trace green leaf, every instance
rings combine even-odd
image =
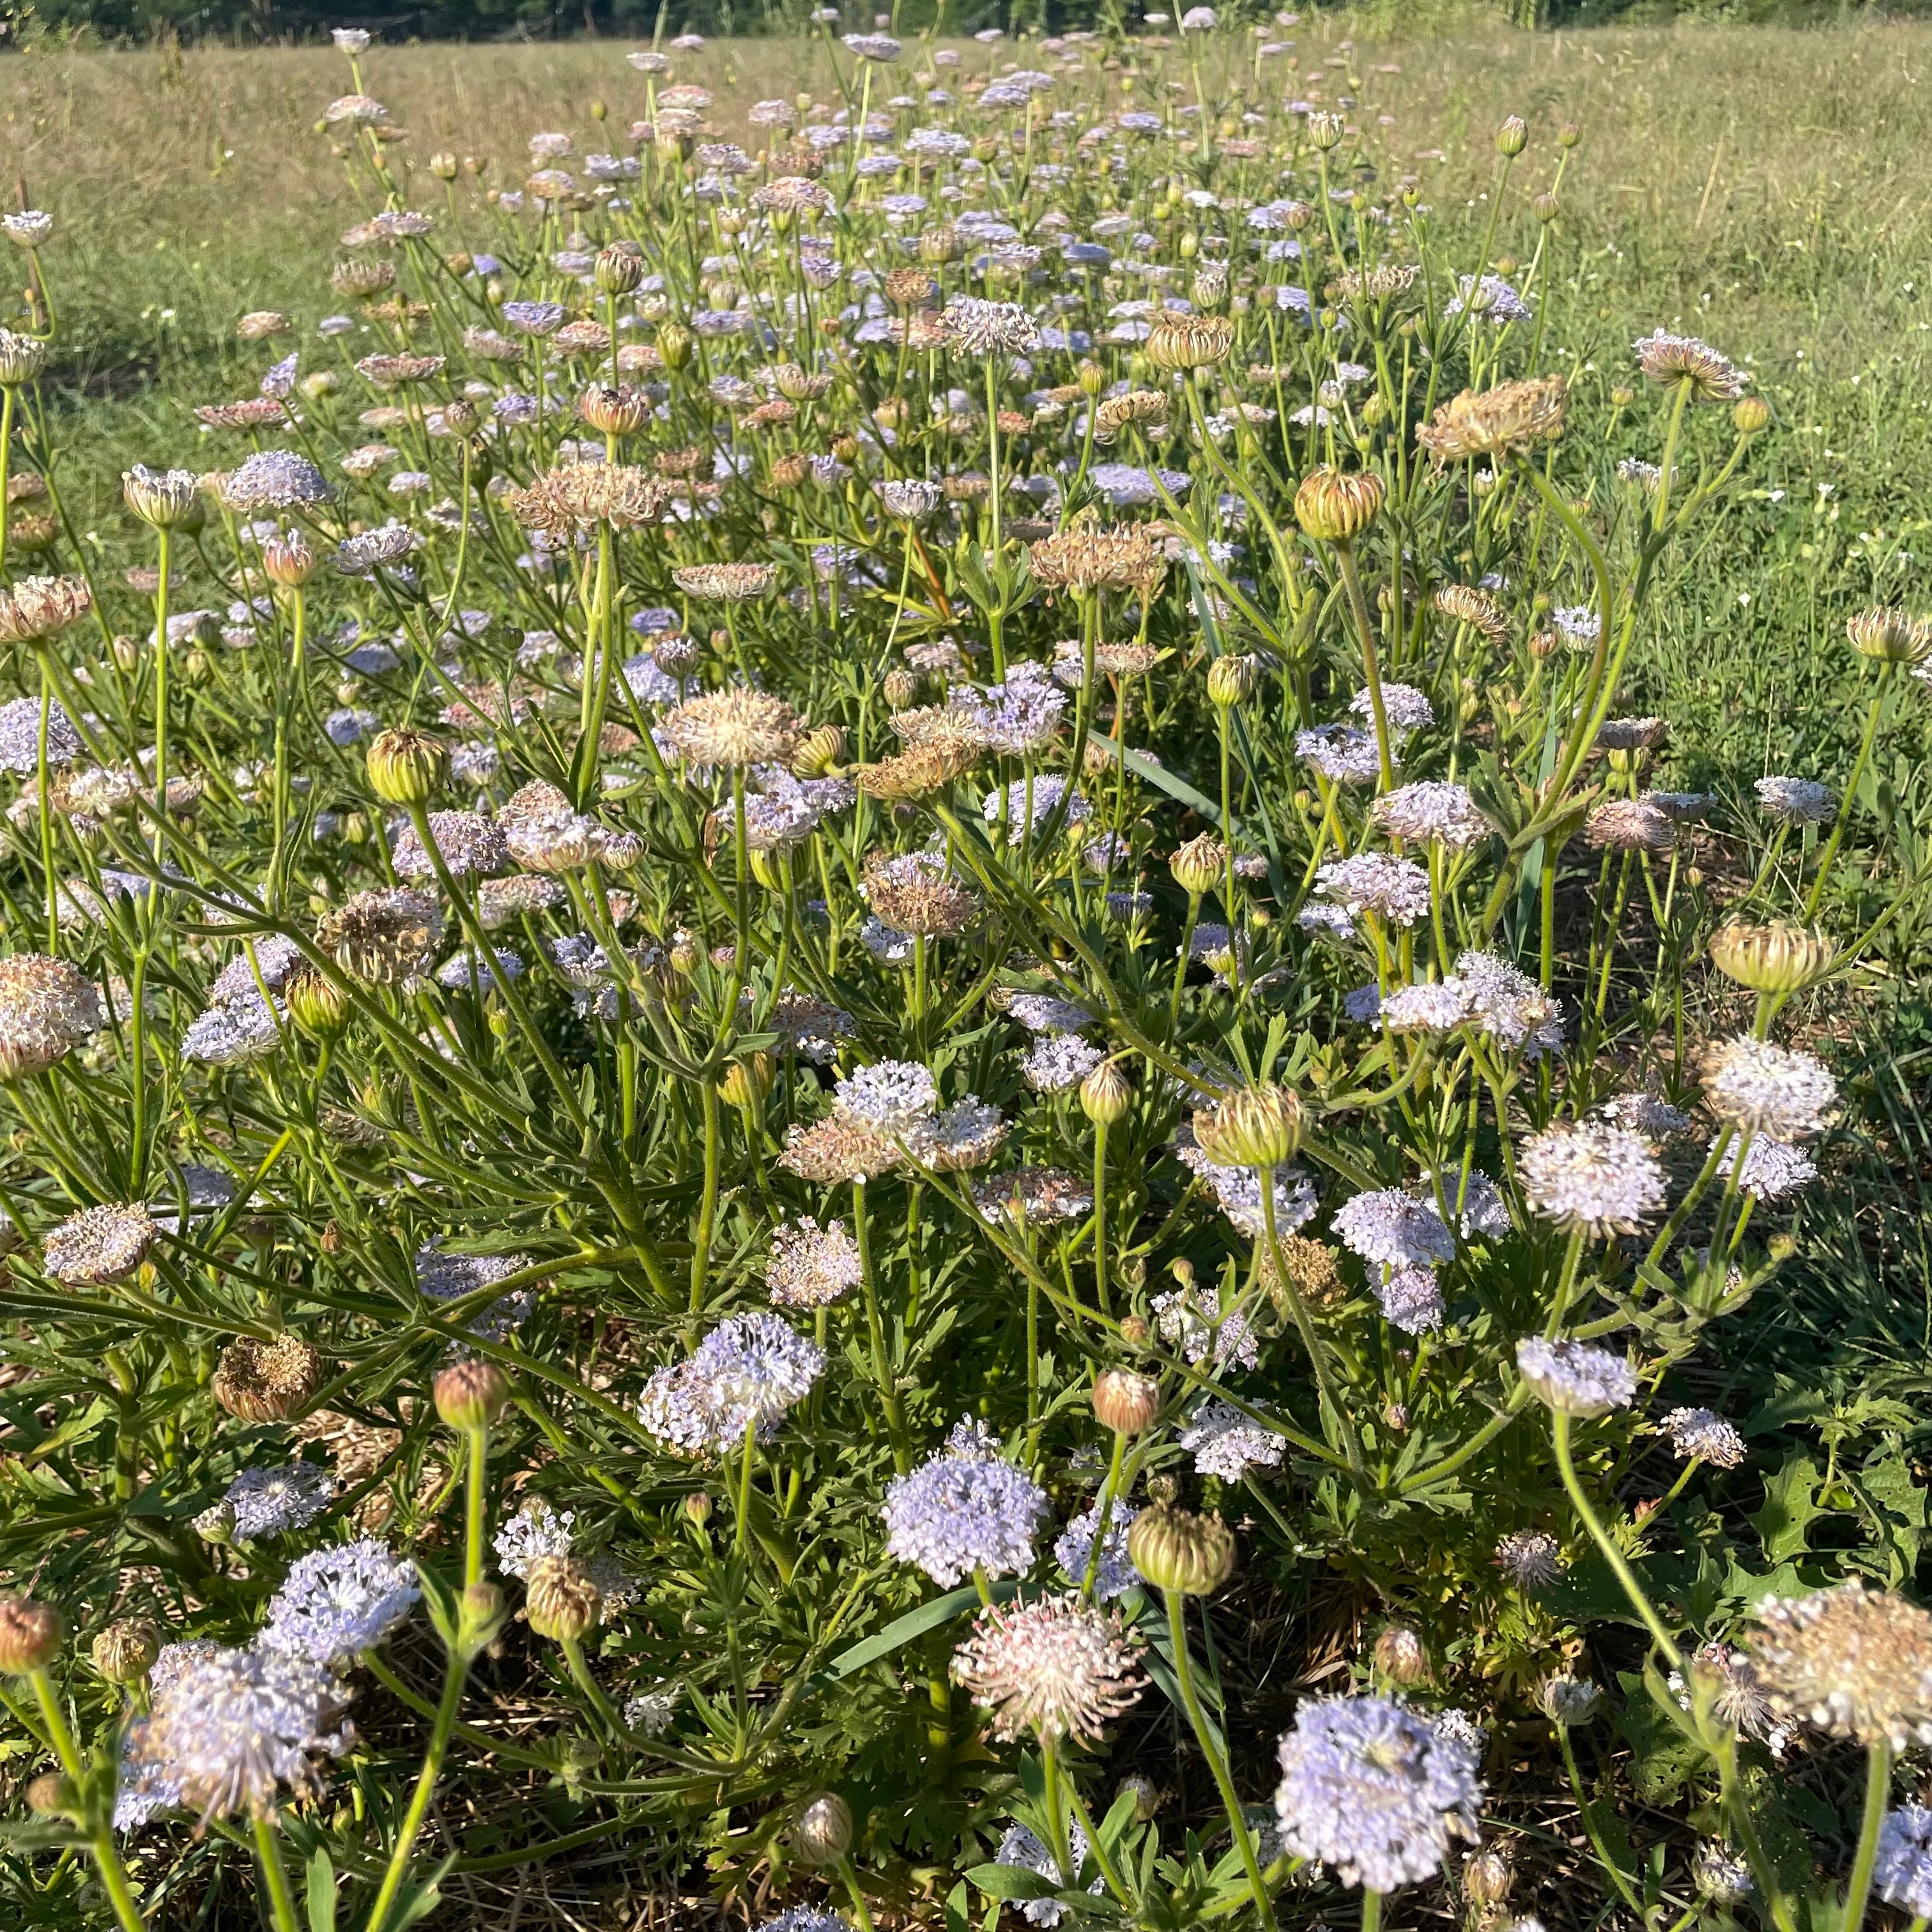
[[[1196,811],[1217,827],[1222,824],[1220,806],[1172,771],[1148,758],[1144,753],[1130,747],[1124,755],[1127,769],[1139,778]],[[1090,732],[1090,739],[1117,758],[1121,755],[1118,742],[1097,731]]]
[[[1626,1702],[1614,1721],[1633,1750],[1630,1775],[1637,1794],[1648,1804],[1666,1804],[1706,1761],[1706,1754],[1696,1744],[1684,1736],[1669,1718],[1657,1709],[1640,1676],[1619,1672]]]
[[[1758,1531],[1766,1557],[1774,1564],[1806,1551],[1809,1524],[1824,1512],[1814,1502],[1820,1474],[1808,1454],[1797,1450],[1788,1456],[1780,1470],[1766,1480],[1766,1502],[1762,1509],[1750,1519]]]
[[[326,1849],[317,1848],[308,1863],[306,1892],[306,1902],[310,1932],[333,1932],[336,1923],[338,1889],[336,1876],[332,1863]]]
[[[969,1868],[964,1876],[973,1884],[989,1895],[1004,1900],[1029,1900],[1054,1897],[1059,1888],[1039,1874],[1025,1867],[994,1863]]]
[[[840,1654],[820,1673],[821,1682],[836,1682],[889,1655],[914,1639],[946,1624],[979,1604],[977,1588],[966,1586],[924,1604]],[[1010,1581],[991,1587],[994,1601],[1006,1600],[1018,1592],[1018,1582]]]

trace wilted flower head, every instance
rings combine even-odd
[[[802,1216],[795,1223],[780,1223],[773,1231],[772,1250],[766,1267],[766,1281],[772,1301],[778,1306],[817,1308],[838,1301],[860,1285],[863,1277],[860,1251],[842,1222],[834,1220],[822,1228],[812,1216]]]
[[[1430,424],[1417,425],[1415,442],[1440,464],[1499,455],[1553,438],[1562,433],[1568,403],[1562,377],[1552,376],[1506,382],[1484,393],[1464,390],[1450,401],[1438,406]]]
[[[1027,353],[1039,346],[1040,332],[1029,312],[1022,304],[963,296],[956,298],[942,313],[941,320],[950,338],[958,347],[970,354]]]
[[[32,952],[20,952],[0,959],[0,1081],[13,1079],[51,1066],[106,1024],[106,1016],[94,982],[67,961]]]
[[[1008,1742],[1029,1734],[1048,1744],[1072,1736],[1089,1744],[1098,1741],[1106,1725],[1136,1702],[1146,1680],[1136,1668],[1144,1642],[1123,1625],[1118,1612],[1097,1610],[1070,1594],[1014,1606],[988,1605],[977,1613],[971,1634],[953,1654],[950,1673],[976,1704],[992,1712],[993,1735]]]
[[[792,706],[779,698],[748,688],[739,688],[707,693],[686,700],[665,715],[662,728],[691,766],[741,766],[786,762],[803,731],[803,722]]]
[[[1743,1438],[1736,1426],[1707,1408],[1678,1408],[1666,1415],[1661,1425],[1677,1454],[1686,1460],[1700,1460],[1724,1470],[1736,1468],[1744,1461],[1746,1452]]]
[[[1555,1582],[1561,1574],[1560,1546],[1555,1536],[1544,1531],[1520,1531],[1508,1533],[1497,1542],[1493,1560],[1508,1579],[1520,1587],[1544,1586]]]
[[[136,1202],[103,1204],[83,1210],[64,1220],[47,1234],[44,1244],[43,1264],[50,1276],[72,1284],[98,1284],[118,1280],[133,1273],[142,1263],[159,1231],[146,1204]]]
[[[1913,1743],[1932,1744],[1932,1615],[1894,1592],[1873,1591],[1856,1578],[1798,1599],[1767,1598],[1760,1606],[1748,1646],[1752,1667],[1773,1712],[1834,1736],[1851,1736],[1867,1744],[1883,1739],[1898,1751]]]

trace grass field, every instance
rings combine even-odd
[[[1610,29],[1534,36],[1451,15],[1439,34],[1416,40],[1344,17],[1296,29],[1301,73],[1352,61],[1388,174],[1414,173],[1445,231],[1480,231],[1492,166],[1487,133],[1506,112],[1526,116],[1538,143],[1516,181],[1526,199],[1546,174],[1559,122],[1583,128],[1561,218],[1565,327],[1583,364],[1608,384],[1630,337],[1660,324],[1708,334],[1750,365],[1778,422],[1742,542],[1718,543],[1652,659],[1710,746],[1789,764],[1856,728],[1838,704],[1836,637],[1820,634],[1820,592],[1838,602],[1900,595],[1912,584],[1927,520],[1917,492],[1898,483],[1932,469],[1932,206],[1922,191],[1922,157],[1932,134],[1932,28]],[[308,322],[338,304],[325,286],[334,234],[357,206],[315,117],[341,78],[331,52],[206,50],[160,54],[40,54],[8,62],[0,125],[0,182],[20,182],[62,223],[56,297],[71,328],[72,435],[93,488],[88,524],[118,520],[118,472],[128,460],[197,462],[190,404],[238,394],[258,358],[236,352],[234,322],[249,309],[280,308]],[[558,128],[598,146],[644,111],[644,86],[616,44],[378,49],[370,80],[406,128],[414,204],[438,208],[444,192],[424,165],[440,147],[470,152],[487,127],[493,184],[520,182],[529,134]],[[712,118],[728,134],[754,99],[828,86],[822,55],[760,40],[712,44],[677,70],[716,91]],[[452,226],[475,240],[479,213],[473,200]]]

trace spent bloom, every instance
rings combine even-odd
[[[818,1309],[837,1301],[860,1285],[864,1276],[859,1249],[841,1221],[834,1220],[822,1228],[813,1217],[805,1216],[795,1222],[779,1224],[773,1231],[772,1250],[766,1268],[766,1284],[774,1306]]]
[[[1476,1751],[1465,1741],[1443,1733],[1399,1700],[1376,1695],[1306,1701],[1278,1749],[1282,1776],[1275,1797],[1283,1848],[1292,1854],[1333,1866],[1345,1882],[1383,1893],[1432,1877],[1441,1870],[1453,1837],[1476,1839],[1484,1793]]]
[[[1661,1424],[1676,1454],[1686,1460],[1697,1459],[1724,1469],[1735,1468],[1743,1462],[1746,1452],[1743,1438],[1736,1426],[1707,1408],[1681,1407],[1668,1412]]]
[[[939,1584],[950,1588],[978,1570],[992,1577],[1025,1571],[1033,1565],[1034,1538],[1048,1509],[1046,1495],[1024,1473],[1001,1456],[994,1441],[968,1418],[953,1430],[943,1451],[889,1486],[884,1510],[890,1555],[914,1564]]]
[[[1497,1542],[1493,1559],[1506,1578],[1520,1587],[1544,1586],[1556,1582],[1561,1574],[1560,1546],[1555,1535],[1544,1531],[1528,1530],[1508,1532]]]
[[[1883,1739],[1897,1752],[1913,1743],[1932,1744],[1932,1615],[1894,1592],[1871,1590],[1857,1578],[1796,1599],[1766,1598],[1756,1612],[1756,1627],[1748,1640],[1750,1664],[1772,1713],[1834,1736],[1854,1737],[1867,1745]]]
[[[1072,1736],[1090,1743],[1098,1740],[1106,1726],[1136,1702],[1146,1680],[1136,1668],[1144,1642],[1123,1625],[1118,1612],[1100,1611],[1070,1594],[1012,1606],[988,1605],[978,1612],[970,1634],[954,1653],[950,1673],[976,1704],[992,1712],[994,1736],[1009,1742],[1029,1733],[1049,1744]]]

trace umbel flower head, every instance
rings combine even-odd
[[[86,580],[80,577],[28,576],[16,581],[10,590],[0,590],[0,643],[33,642],[52,637],[84,618],[92,608],[92,596]]]
[[[1136,1702],[1147,1679],[1136,1667],[1144,1644],[1123,1625],[1119,1612],[1097,1610],[1072,1593],[1017,1606],[988,1605],[977,1613],[971,1634],[953,1654],[950,1673],[976,1704],[992,1712],[993,1735],[1006,1742],[1029,1735],[1054,1744],[1070,1736],[1088,1744],[1098,1742],[1104,1727]]]
[[[824,1351],[774,1314],[758,1313],[728,1318],[712,1330],[687,1361],[656,1370],[646,1385],[640,1410],[645,1426],[662,1441],[691,1454],[706,1450],[728,1454],[742,1444],[748,1432],[764,1441],[774,1437],[786,1412],[808,1393],[826,1366]]]
[[[1078,524],[1033,544],[1029,554],[1034,576],[1043,585],[1082,594],[1103,590],[1137,590],[1149,595],[1159,588],[1166,574],[1168,560],[1152,535],[1142,526],[1120,524],[1106,530],[1088,524]]]
[[[1815,1055],[1744,1035],[1709,1048],[1702,1071],[1704,1098],[1713,1113],[1742,1132],[1787,1143],[1802,1139],[1822,1130],[1837,1108],[1837,1089],[1832,1074]]]
[[[1797,1599],[1768,1598],[1756,1611],[1756,1628],[1748,1640],[1750,1664],[1773,1713],[1834,1736],[1853,1737],[1868,1745],[1882,1740],[1898,1751],[1913,1743],[1932,1744],[1932,1615],[1894,1592],[1870,1590],[1856,1578]]]
[[[1634,1232],[1664,1205],[1664,1189],[1663,1166],[1642,1137],[1625,1130],[1597,1121],[1576,1125],[1555,1124],[1527,1140],[1519,1160],[1519,1172],[1526,1198],[1537,1213],[1568,1231],[1580,1230],[1600,1239],[1616,1232]]]
[[[685,701],[665,716],[663,729],[690,765],[740,766],[786,762],[804,730],[804,723],[790,705],[775,696],[748,688],[736,688],[704,694]]]
[[[1696,338],[1668,333],[1660,326],[1651,336],[1636,340],[1632,346],[1640,370],[1646,379],[1667,387],[1684,383],[1694,401],[1733,402],[1740,396],[1750,377],[1720,352]]]
[[[1882,662],[1918,664],[1932,652],[1932,622],[1895,608],[1874,606],[1860,611],[1847,620],[1848,639],[1860,653]]]
[[[1020,304],[961,296],[955,298],[942,314],[941,322],[952,344],[967,353],[983,356],[1000,352],[1024,355],[1039,347],[1039,330],[1029,312]]]
[[[1439,465],[1502,454],[1550,440],[1562,434],[1567,405],[1567,392],[1562,377],[1552,376],[1503,383],[1486,392],[1465,391],[1436,410],[1432,422],[1416,426],[1415,440]]]
[[[10,1080],[50,1067],[106,1024],[106,1013],[94,983],[68,962],[36,953],[23,952],[0,959],[0,1080]]]
[[[1149,332],[1142,351],[1156,368],[1178,370],[1216,365],[1226,358],[1234,344],[1234,326],[1228,317],[1163,309],[1151,318]]]
[[[1586,1418],[1604,1414],[1612,1408],[1628,1406],[1636,1397],[1636,1377],[1627,1360],[1606,1351],[1580,1342],[1529,1337],[1518,1341],[1516,1354],[1519,1370],[1536,1396],[1551,1409],[1569,1415]]]
[[[138,1202],[103,1204],[84,1210],[64,1220],[47,1234],[44,1244],[43,1264],[49,1275],[58,1280],[81,1286],[122,1280],[140,1267],[158,1235],[158,1228],[146,1205]]]
[[[991,1578],[1024,1571],[1033,1565],[1034,1539],[1048,1509],[1046,1496],[1030,1478],[1000,1455],[997,1441],[969,1418],[954,1428],[943,1451],[889,1486],[884,1508],[889,1554],[915,1564],[943,1587],[951,1588],[977,1571]]]
[[[1468,1741],[1439,1729],[1396,1698],[1361,1696],[1306,1701],[1278,1748],[1282,1775],[1274,1801],[1286,1850],[1333,1867],[1345,1882],[1383,1893],[1439,1873],[1454,1838],[1476,1840],[1484,1794],[1476,1749]]]

